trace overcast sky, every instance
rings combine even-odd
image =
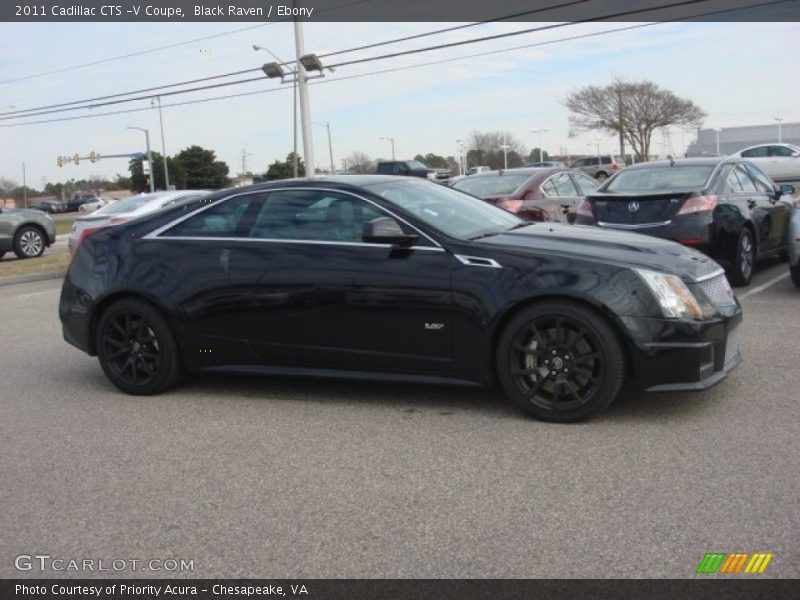
[[[457,155],[456,138],[465,139],[472,130],[509,130],[529,148],[539,145],[539,135],[530,130],[547,128],[541,139],[547,152],[594,153],[597,133],[568,137],[568,113],[561,103],[568,91],[590,84],[606,84],[616,75],[629,80],[647,79],[695,102],[709,114],[704,126],[713,127],[774,123],[774,117],[800,122],[800,80],[795,62],[800,52],[796,23],[673,23],[476,57],[470,55],[634,25],[631,23],[574,25],[456,48],[338,68],[310,90],[312,121],[331,123],[335,164],[355,150],[376,157],[390,157],[390,145],[380,137],[395,137],[397,158],[410,158],[419,153]],[[286,61],[294,57],[292,24],[212,23],[0,24],[0,80],[5,81],[221,33],[227,35],[96,65],[0,84],[0,112],[85,99],[261,66],[272,58],[250,46],[261,43]],[[174,154],[192,144],[212,149],[230,166],[232,176],[241,170],[243,148],[248,152],[247,168],[259,173],[292,150],[292,87],[269,80],[162,98],[167,154]],[[147,101],[26,118],[28,122],[142,108],[139,112],[12,127],[0,127],[0,176],[21,182],[23,160],[27,165],[28,185],[41,189],[44,178],[51,182],[127,172],[127,161],[118,158],[57,168],[56,157],[61,154],[120,154],[144,150],[144,134],[124,127],[131,125],[150,129],[153,150],[161,150],[158,114]],[[448,26],[442,23],[310,23],[305,25],[305,51],[319,54]],[[466,30],[329,58],[327,64],[530,27],[525,23],[483,25]],[[653,150],[681,154],[694,135],[674,129],[668,141],[656,135]],[[316,162],[326,168],[329,161],[325,127],[314,126]],[[178,102],[261,90],[268,92],[190,105],[167,107]],[[351,79],[345,77],[445,60],[451,61]],[[600,136],[600,151],[613,151],[618,146],[614,137]]]

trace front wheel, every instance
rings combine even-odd
[[[599,181],[604,181],[608,178],[608,174],[604,172],[600,172],[596,174],[595,178]]]
[[[45,248],[45,242],[41,231],[35,227],[25,226],[18,231],[14,239],[14,252],[19,259],[34,258],[42,255]]]
[[[741,233],[737,243],[736,254],[728,273],[728,279],[733,286],[739,287],[748,285],[752,278],[756,253],[756,249],[751,232],[745,227]]]
[[[603,317],[587,306],[569,301],[548,301],[536,304],[522,311],[511,320],[501,335],[496,356],[496,367],[499,380],[508,398],[527,413],[543,420],[565,422],[582,420],[606,408],[618,394],[624,378],[624,360],[622,346],[616,333]]]
[[[178,348],[172,331],[164,317],[150,304],[138,299],[123,299],[113,303],[102,315],[97,326],[96,341],[98,359],[105,374],[114,385],[125,393],[136,395],[149,395],[162,392],[178,382],[180,374],[180,360]]]

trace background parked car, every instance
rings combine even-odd
[[[377,163],[376,170],[376,174],[387,175],[392,175],[411,176],[424,178],[441,183],[447,183],[452,175],[448,169],[442,169],[430,168],[416,160],[407,160],[405,161],[382,161]]]
[[[81,205],[79,208],[79,213],[83,214],[87,214],[91,213],[112,203],[116,201],[108,198],[103,197],[99,197],[97,200],[91,201]]]
[[[209,192],[202,190],[185,190],[181,191],[159,192],[128,197],[117,202],[109,204],[89,215],[76,217],[68,239],[69,250],[71,254],[80,241],[82,235],[87,235],[96,229],[113,225],[156,211],[164,207],[190,201],[203,196]]]
[[[764,144],[750,147],[733,154],[732,156],[745,159],[758,166],[761,170],[775,181],[800,181],[800,147],[792,144],[777,143],[773,144]]]
[[[787,243],[788,247],[789,267],[792,280],[795,285],[800,287],[800,199],[795,200],[790,220]]]
[[[55,226],[51,218],[42,211],[34,209],[14,209],[0,208],[0,259],[7,252],[13,250],[17,257],[21,259],[41,256],[46,248],[53,244],[56,239]]]
[[[470,194],[516,214],[523,219],[534,221],[552,221],[574,223],[576,216],[576,210],[587,194],[594,192],[599,184],[581,171],[557,167],[555,168],[522,168],[497,171],[490,171],[464,178],[453,184],[453,188]]]
[[[66,203],[66,208],[68,212],[78,211],[83,204],[100,200],[98,195],[91,193],[75,193]]]
[[[476,174],[491,171],[492,169],[488,166],[474,166],[467,169],[466,175],[470,176]]]
[[[523,167],[537,168],[550,167],[568,167],[563,161],[541,161],[539,162],[533,162],[523,165]]]
[[[32,205],[31,204],[30,208],[40,210],[49,214],[54,214],[59,213],[66,212],[66,206],[63,202],[56,200],[42,200]]]
[[[572,163],[572,168],[579,169],[591,176],[600,180],[605,180],[617,172],[625,168],[625,163],[616,156],[608,155],[596,155],[582,158],[577,160]]]
[[[725,266],[731,283],[740,286],[749,284],[756,260],[766,256],[781,254],[785,251],[793,185],[785,185],[778,188],[767,176],[751,163],[735,158],[716,157],[647,162],[628,167],[591,194],[578,210],[578,223],[595,225],[607,228],[626,229],[674,240],[702,251]]]

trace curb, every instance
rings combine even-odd
[[[60,279],[64,277],[65,271],[55,271],[7,277],[0,278],[0,287],[5,286],[54,279]]]

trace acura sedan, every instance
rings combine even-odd
[[[416,178],[369,175],[282,181],[228,190],[84,235],[65,276],[58,309],[66,341],[94,357],[112,383],[127,394],[157,394],[176,384],[184,372],[225,371],[306,376],[326,376],[487,386],[499,382],[508,397],[523,410],[542,419],[567,422],[585,418],[610,405],[627,377],[654,391],[699,390],[716,384],[741,361],[736,333],[742,312],[719,266],[708,257],[673,242],[636,234],[549,223],[531,223],[464,193]]]
[[[453,188],[473,195],[516,214],[525,220],[565,222],[572,223],[576,220],[576,210],[586,195],[595,191],[599,185],[596,181],[581,171],[560,167],[547,168],[519,168],[481,173],[460,180],[452,184]]]
[[[725,266],[732,285],[743,286],[750,282],[756,260],[767,256],[782,255],[786,252],[787,229],[794,187],[787,184],[777,186],[753,164],[734,158],[696,158],[640,163],[625,169],[588,197],[578,210],[577,222],[609,229],[623,229],[670,239],[700,250]]]

